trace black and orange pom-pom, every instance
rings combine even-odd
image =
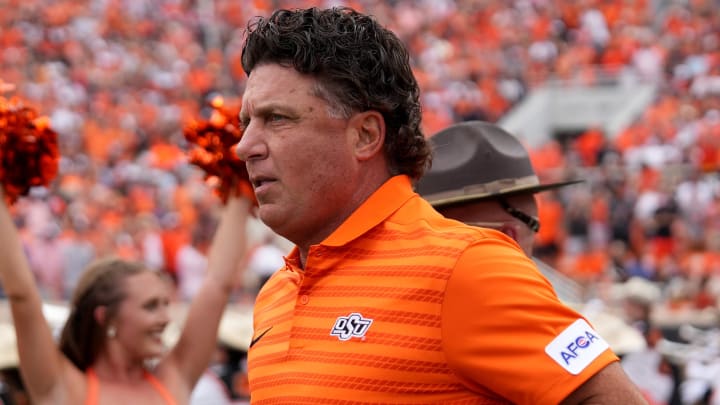
[[[33,109],[24,105],[16,98],[8,99],[0,96],[0,183],[3,187],[6,201],[12,205],[19,197],[27,194],[32,186],[48,186],[58,172],[59,155],[57,134],[50,128],[50,123],[47,117],[41,116]]]
[[[189,162],[204,170],[206,181],[212,186],[224,204],[232,191],[245,196],[255,202],[254,194],[250,185],[245,163],[235,155],[233,148],[240,140],[242,136],[242,131],[237,111],[231,111],[225,107],[223,97],[217,96],[211,100],[210,105],[212,109],[210,116],[207,120],[193,120],[184,129],[185,139],[193,146],[189,152]]]

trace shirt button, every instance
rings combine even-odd
[[[308,304],[309,300],[309,296],[307,295],[302,295],[300,298],[300,302],[303,306],[304,305]]]

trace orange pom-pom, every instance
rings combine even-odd
[[[220,198],[225,203],[231,193],[237,193],[250,199],[257,204],[249,182],[249,177],[244,162],[237,157],[233,150],[242,137],[242,132],[237,111],[231,111],[225,107],[223,98],[218,96],[209,101],[212,111],[208,120],[193,120],[184,129],[184,138],[194,146],[188,153],[189,162],[204,170],[207,184],[212,187]]]
[[[48,186],[58,173],[59,153],[57,135],[50,127],[50,120],[46,117],[38,116],[37,112],[14,98],[9,100],[0,96],[0,183],[3,187],[6,201],[11,204],[15,202],[19,197],[27,194],[31,187],[40,186]]]

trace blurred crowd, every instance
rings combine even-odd
[[[720,163],[720,17],[714,0],[474,0],[355,0],[341,3],[372,14],[400,35],[411,50],[415,72],[421,86],[425,133],[429,136],[452,122],[474,119],[497,121],[536,87],[551,83],[569,86],[602,84],[610,78],[628,77],[658,86],[657,98],[629,127],[614,135],[592,127],[574,137],[553,139],[531,151],[540,177],[583,177],[585,184],[541,194],[537,255],[585,287],[585,299],[603,297],[598,284],[638,276],[656,282],[662,289],[662,301],[676,307],[714,308],[720,289],[720,185],[717,174]],[[178,283],[178,299],[190,299],[204,268],[204,253],[214,228],[219,201],[197,168],[187,165],[182,127],[191,119],[205,115],[209,98],[220,93],[228,105],[238,107],[246,77],[239,64],[242,32],[249,18],[282,7],[339,5],[339,1],[134,0],[0,0],[0,79],[17,87],[14,93],[49,117],[60,138],[61,156],[60,174],[50,189],[37,189],[13,207],[32,266],[47,300],[66,300],[81,270],[94,258],[110,254],[143,261],[150,267],[169,273]],[[258,226],[256,245],[284,245]],[[246,292],[256,288],[266,275],[261,269]]]

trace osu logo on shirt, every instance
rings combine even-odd
[[[350,315],[338,317],[330,333],[331,336],[337,336],[339,340],[346,341],[354,337],[363,338],[373,321],[373,319],[365,318],[359,313],[351,313]]]

